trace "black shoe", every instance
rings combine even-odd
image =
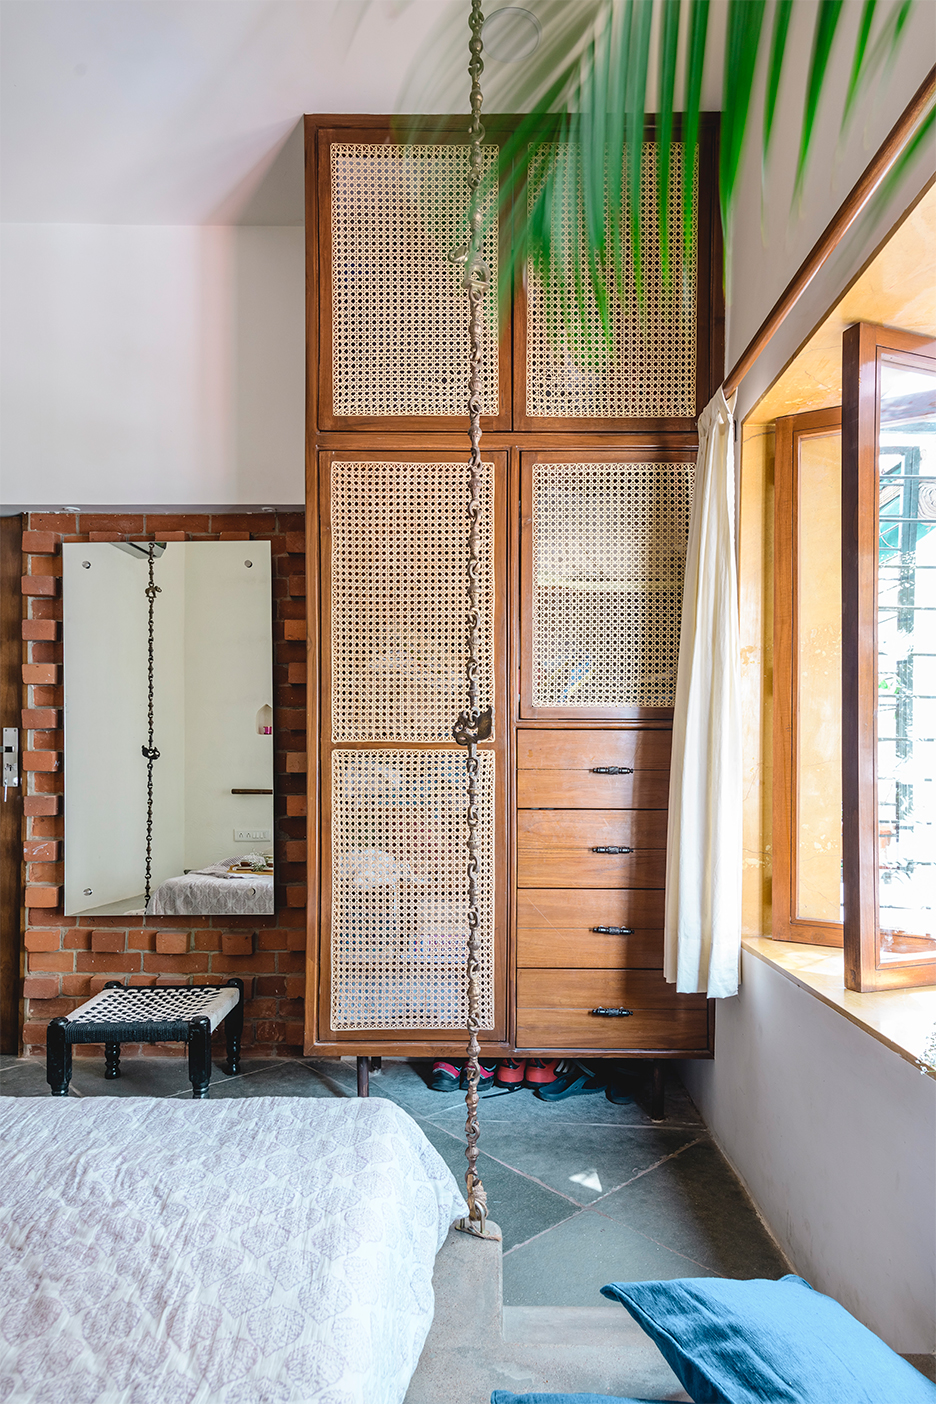
[[[480,1076],[478,1083],[478,1092],[484,1092],[493,1086],[498,1065],[496,1061],[479,1061]],[[467,1062],[462,1069],[460,1080],[460,1086],[462,1090],[468,1090],[468,1075]]]
[[[430,1090],[448,1092],[458,1090],[463,1066],[461,1060],[454,1062],[443,1060],[434,1062],[429,1083]]]

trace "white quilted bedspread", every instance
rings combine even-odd
[[[0,1399],[17,1404],[401,1404],[433,1316],[433,1261],[453,1219],[467,1212],[454,1177],[411,1118],[388,1100],[260,1098],[201,1101],[132,1098],[0,1099]]]

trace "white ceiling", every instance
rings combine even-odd
[[[270,170],[304,112],[393,112],[409,60],[437,21],[454,7],[443,0],[180,0],[2,0],[2,123],[3,219],[12,222],[184,224],[237,222],[302,223],[301,143],[298,131],[276,170]]]
[[[462,63],[442,65],[431,38],[442,27],[467,49],[468,0],[0,0],[2,35],[0,158],[2,165],[2,218],[9,222],[161,224],[241,223],[302,224],[302,145],[298,124],[303,113],[394,112],[402,100],[419,110],[467,111],[467,75],[462,89],[450,88],[450,73],[462,73]],[[706,74],[705,106],[718,107],[720,72]],[[489,56],[485,84],[496,83],[499,65]],[[558,0],[523,0],[530,10]],[[418,79],[405,81],[415,60]]]

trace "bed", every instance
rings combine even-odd
[[[467,1211],[454,1177],[409,1116],[390,1101],[260,1098],[204,1102],[140,1098],[0,1099],[0,1244],[0,1400],[25,1404],[300,1404],[401,1404],[433,1316],[432,1264],[451,1223]]]
[[[212,865],[167,879],[156,889],[145,909],[145,915],[267,915],[275,913],[273,872],[233,872],[233,867],[246,859],[235,856]]]

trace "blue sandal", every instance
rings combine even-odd
[[[566,1074],[552,1083],[537,1089],[534,1095],[541,1100],[550,1101],[559,1100],[573,1096],[604,1092],[608,1085],[607,1075],[593,1073],[591,1069],[584,1065],[572,1061]]]

